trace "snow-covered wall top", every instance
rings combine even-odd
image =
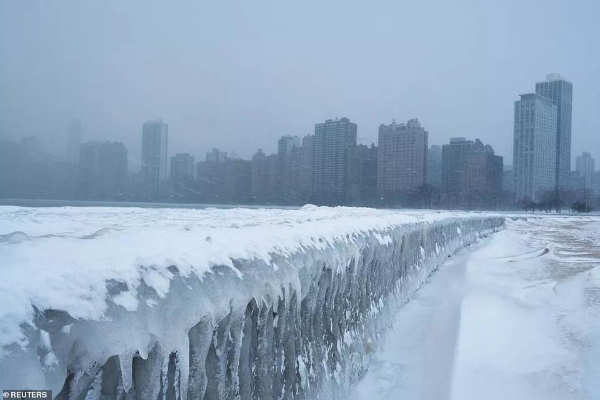
[[[179,365],[180,361],[190,365],[191,329],[209,315],[213,328],[227,315],[245,309],[250,298],[257,303],[257,313],[268,305],[277,323],[277,298],[288,304],[295,293],[298,302],[309,297],[316,278],[325,268],[335,275],[359,270],[354,264],[379,247],[393,249],[388,253],[408,253],[403,238],[412,233],[416,241],[411,252],[415,265],[423,262],[427,256],[444,257],[463,244],[463,236],[471,241],[479,232],[499,228],[503,219],[490,215],[456,212],[399,211],[358,208],[334,208],[307,206],[297,210],[271,209],[201,209],[79,208],[36,208],[0,207],[0,363],[0,368],[21,363],[26,370],[32,369],[26,355],[37,354],[39,371],[30,371],[31,382],[55,385],[78,365],[96,369],[114,355],[131,353],[132,357],[149,357],[154,339],[167,351],[178,353],[177,371],[185,371],[184,384],[191,372]],[[394,258],[379,259],[371,254],[371,265],[387,261],[394,268]],[[430,239],[418,227],[427,226],[437,228]],[[85,356],[76,350],[76,340],[86,342]],[[420,275],[419,282],[437,265],[435,261]],[[302,376],[303,362],[299,358],[294,368]],[[122,377],[125,390],[135,384]],[[243,377],[240,365],[236,380]],[[209,393],[205,380],[202,393]],[[129,368],[121,361],[121,370]]]

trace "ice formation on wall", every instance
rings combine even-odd
[[[51,388],[62,398],[151,399],[220,399],[339,398],[368,367],[369,356],[389,325],[392,314],[445,258],[480,237],[503,227],[503,218],[484,214],[382,211],[366,209],[304,207],[300,210],[202,210],[68,209],[30,210],[8,207],[0,210],[0,221],[12,231],[1,233],[2,272],[14,270],[0,288],[9,298],[0,302],[0,386]]]

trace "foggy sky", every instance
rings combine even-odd
[[[142,122],[160,117],[169,124],[169,153],[188,151],[200,159],[214,146],[248,158],[259,148],[275,152],[278,136],[314,133],[314,124],[331,118],[347,116],[357,124],[360,143],[376,142],[378,124],[418,117],[430,134],[430,144],[442,144],[455,135],[481,139],[505,158],[505,164],[512,164],[513,104],[520,94],[534,92],[535,84],[551,72],[560,73],[574,84],[573,127],[573,158],[586,149],[600,162],[600,72],[599,29],[600,3],[596,0],[558,1],[547,0],[441,1],[420,0],[360,1],[190,1],[0,0],[0,139],[37,135],[46,149],[57,154],[64,154],[67,128],[72,117],[82,120],[86,139],[122,140],[126,145],[133,163],[140,158]]]

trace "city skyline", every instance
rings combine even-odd
[[[79,146],[83,143],[97,141],[107,141],[128,142],[117,138],[107,139],[86,135],[85,123],[77,118],[71,118],[65,127],[64,143],[55,140],[53,146],[42,145],[44,150],[59,157],[63,157],[68,161],[74,161],[73,150],[73,136]],[[230,149],[224,148],[215,143],[206,145],[206,149],[195,146],[187,148],[179,146],[167,155],[170,156],[180,153],[187,153],[198,159],[203,159],[204,154],[209,153],[216,148],[226,152],[233,152],[236,158],[250,160],[256,149],[260,148],[270,153],[277,153],[279,148],[277,141],[285,137],[296,137],[300,138],[314,132],[309,131],[302,133],[292,133],[279,136],[274,143],[258,143],[256,148],[234,148]],[[142,161],[135,155],[143,152],[142,145],[126,146],[132,154],[128,154],[129,168],[133,172],[142,170]],[[600,159],[600,148],[585,148],[581,152],[570,151],[570,170],[574,169],[576,158],[584,151],[590,153],[592,157]],[[378,133],[381,126],[380,122],[373,138],[368,139],[363,135],[359,124],[357,122],[357,143],[369,145],[378,143]],[[510,160],[504,165],[513,165],[513,131],[511,126],[510,135],[506,138],[511,144],[510,151],[505,154],[500,153],[504,158]],[[21,135],[13,138],[0,136],[0,140],[18,140],[32,136],[39,140],[41,139],[35,135]],[[440,145],[458,136],[454,135],[443,141],[435,141],[429,140],[429,145]],[[170,144],[177,140],[177,136],[172,134],[171,122],[168,129],[171,133],[169,140]],[[566,78],[562,75],[557,73],[550,73],[545,76],[558,76],[561,80]],[[162,121],[163,117],[159,117],[149,120]],[[536,86],[543,82],[538,78]],[[139,151],[130,151],[138,147]],[[334,117],[334,120],[345,117]],[[409,116],[407,120],[414,118]]]
[[[346,117],[314,124],[314,133],[302,137],[286,135],[279,138],[276,153],[266,155],[260,147],[249,161],[214,148],[197,161],[188,152],[172,153],[168,139],[169,124],[160,119],[143,123],[141,139],[145,169],[130,172],[126,162],[129,151],[122,142],[85,140],[80,146],[78,163],[71,160],[72,134],[66,141],[66,151],[61,158],[47,154],[35,137],[27,137],[18,142],[0,141],[0,157],[5,161],[0,167],[0,198],[100,199],[205,203],[285,205],[319,204],[332,205],[365,205],[377,207],[476,209],[515,209],[533,204],[560,207],[577,202],[600,202],[600,171],[594,170],[594,158],[587,152],[578,155],[574,170],[569,171],[569,184],[558,192],[554,191],[558,117],[556,103],[550,98],[530,92],[515,102],[514,149],[517,162],[514,166],[504,164],[503,156],[496,154],[492,146],[478,139],[453,138],[441,146],[428,143],[428,134],[416,117],[404,123],[380,124],[378,142],[370,147],[356,142],[357,126]],[[75,122],[69,132],[80,131],[80,122]]]

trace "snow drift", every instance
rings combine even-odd
[[[370,355],[389,325],[393,313],[448,256],[481,236],[502,228],[504,218],[485,214],[392,211],[352,208],[306,207],[299,210],[206,209],[202,210],[112,208],[67,208],[33,209],[0,206],[0,292],[0,388],[49,388],[60,398],[154,399],[218,399],[339,398],[367,368]]]

